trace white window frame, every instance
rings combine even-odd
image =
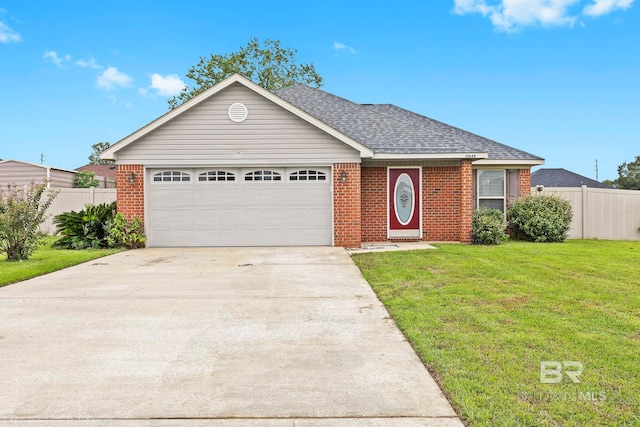
[[[216,184],[225,183],[237,183],[240,179],[240,175],[238,171],[234,171],[223,169],[217,169],[214,168],[210,169],[197,170],[196,174],[196,182],[202,184],[211,184],[218,183]],[[204,180],[200,180],[200,178],[203,174],[207,174],[212,172],[216,172],[216,178],[220,176],[218,173],[223,172],[226,174],[224,180],[214,179],[213,180],[209,179]],[[235,178],[232,180],[225,179],[230,176],[232,176]],[[208,178],[209,178],[209,175],[204,175]]]
[[[273,182],[285,182],[286,178],[284,172],[280,170],[267,168],[256,169],[246,170],[242,171],[242,181],[250,183]],[[251,174],[254,178],[256,177],[252,175],[257,172],[261,172],[262,173],[267,172],[271,172],[271,175],[268,175],[271,179],[264,179],[265,175],[262,174],[260,175],[261,179],[247,179],[247,175]],[[276,176],[280,179],[272,179]]]
[[[287,177],[288,181],[293,182],[303,182],[308,183],[321,182],[325,182],[329,181],[329,174],[325,171],[320,170],[311,168],[301,169],[292,170],[287,173]],[[301,171],[306,173],[304,175],[300,175]],[[311,175],[315,179],[308,179]],[[295,173],[295,179],[291,179]],[[313,174],[309,175],[308,172],[313,172]],[[304,180],[299,178],[304,177]],[[322,180],[317,178],[322,177]]]
[[[152,173],[151,178],[151,184],[190,184],[193,182],[193,178],[192,173],[183,170],[177,169],[167,169],[163,170],[156,170]],[[173,176],[180,176],[181,180],[163,180],[165,179],[157,180],[155,179],[157,175],[160,175],[163,179],[165,176],[169,176],[173,178]],[[171,175],[164,175],[167,173],[171,173]],[[173,175],[176,173],[180,173],[180,175]],[[183,179],[188,176],[187,180]]]
[[[481,169],[476,169],[477,173],[476,184],[476,205],[478,209],[481,209],[480,200],[502,200],[502,211],[506,216],[507,193],[506,188],[507,182],[507,170],[500,168],[483,168]],[[502,172],[502,196],[480,196],[480,175],[482,171],[493,172]]]

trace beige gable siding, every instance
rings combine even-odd
[[[33,182],[37,184],[40,184],[45,182],[47,175],[46,168],[42,168],[37,166],[13,161],[7,161],[0,164],[0,186],[5,187],[11,184],[15,184],[19,186],[29,185]]]
[[[271,164],[286,165],[329,165],[339,162],[360,162],[359,152],[339,141],[240,84],[234,84],[197,106],[170,121],[153,132],[118,152],[117,159],[119,164],[171,165],[197,166],[206,165],[267,165]],[[248,117],[244,122],[234,123],[229,119],[228,110],[231,105],[238,102],[245,104],[248,110]]]

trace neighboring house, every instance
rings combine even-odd
[[[116,160],[118,209],[130,218],[137,216],[144,220],[149,246],[233,246],[328,245],[355,247],[365,241],[410,240],[470,242],[472,208],[482,206],[504,209],[509,199],[530,192],[530,167],[544,163],[541,158],[391,105],[358,104],[301,84],[272,93],[238,75],[233,75],[116,143],[102,153],[101,158]]]
[[[100,182],[99,188],[115,188],[116,178],[116,168],[115,164],[88,164],[75,169],[77,171],[94,172],[94,178]]]
[[[547,187],[580,187],[584,185],[593,188],[602,188],[611,189],[615,187],[605,184],[562,168],[543,168],[537,170],[531,174],[531,183],[532,187],[536,187],[540,186]]]
[[[69,170],[38,164],[15,160],[0,161],[0,186],[5,187],[8,185],[15,184],[19,186],[29,185],[32,183],[39,184],[46,183],[48,188],[70,188],[74,186],[76,172]]]

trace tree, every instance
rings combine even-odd
[[[115,162],[112,160],[105,160],[100,158],[100,153],[110,147],[112,145],[108,142],[99,142],[92,145],[92,151],[88,158],[90,164],[112,164]]]
[[[26,191],[11,185],[4,189],[0,189],[0,251],[5,253],[8,261],[17,261],[26,260],[36,249],[41,239],[41,235],[38,229],[39,225],[45,221],[46,213],[57,193],[52,191],[46,192],[46,185],[32,185]]]
[[[618,168],[618,178],[612,182],[618,188],[623,189],[640,190],[640,155],[636,156],[635,160],[630,162],[623,162]]]
[[[269,91],[275,91],[299,83],[305,83],[315,87],[321,87],[323,83],[322,77],[317,73],[313,64],[309,63],[298,64],[296,58],[297,50],[280,46],[280,41],[267,39],[263,44],[256,38],[251,38],[246,47],[241,47],[239,51],[222,55],[212,54],[208,57],[200,57],[199,63],[189,69],[186,77],[196,82],[193,88],[186,86],[179,95],[175,96],[168,100],[169,109],[173,109],[233,74],[237,73],[246,77]]]
[[[78,171],[75,178],[74,183],[75,187],[80,188],[85,188],[96,187],[100,185],[99,181],[95,179],[95,173],[87,171]]]

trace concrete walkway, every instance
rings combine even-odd
[[[144,249],[121,253],[0,289],[0,425],[35,426],[337,426],[463,426],[443,395],[344,250],[318,248]]]

